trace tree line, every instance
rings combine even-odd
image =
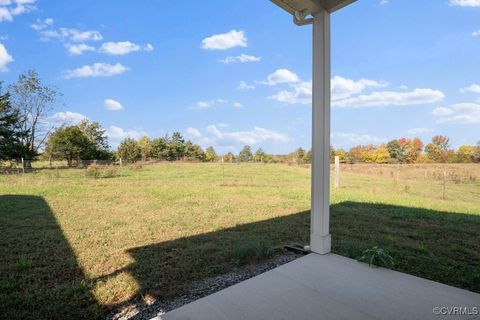
[[[450,140],[447,136],[441,135],[435,135],[426,146],[420,138],[403,138],[391,140],[387,143],[375,146],[371,144],[367,145],[358,145],[351,148],[347,151],[340,149],[330,148],[330,157],[332,163],[337,155],[341,162],[350,164],[357,163],[399,164],[428,163],[480,163],[480,141],[475,145],[462,145],[457,150],[451,149]],[[311,163],[311,152],[300,148],[288,156],[291,161],[298,163]]]
[[[45,121],[62,95],[57,89],[43,83],[37,72],[31,70],[19,76],[18,80],[4,91],[0,81],[0,161],[25,159],[28,167],[29,161],[41,158],[45,160],[66,160],[69,166],[73,166],[83,160],[120,160],[131,163],[141,160],[145,161],[153,159],[170,161],[191,160],[208,162],[222,160],[229,162],[255,162],[274,163],[281,162],[303,164],[311,163],[312,156],[311,151],[300,148],[287,155],[277,155],[266,153],[260,148],[253,152],[250,146],[244,146],[238,154],[228,153],[220,157],[212,146],[204,150],[198,145],[184,138],[179,132],[152,139],[145,137],[139,139],[125,138],[114,152],[110,146],[106,131],[97,121],[83,120],[80,124],[55,127]],[[451,149],[449,137],[437,135],[426,145],[418,138],[400,138],[381,145],[358,145],[347,150],[330,148],[331,162],[337,155],[343,163],[426,163],[430,162],[447,163],[480,163],[480,140],[476,146],[464,145],[455,150]]]

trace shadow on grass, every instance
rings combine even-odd
[[[91,293],[91,287],[78,264],[75,254],[64,235],[54,216],[52,211],[43,198],[35,196],[0,195],[0,319],[95,319],[101,316],[102,310]]]
[[[357,259],[365,249],[378,245],[387,249],[396,261],[395,269],[404,272],[480,293],[480,216],[469,215],[398,206],[367,203],[344,202],[331,206],[331,227],[333,249],[335,253]],[[2,196],[0,200],[1,257],[7,257],[0,266],[2,288],[0,310],[0,318],[33,318],[30,313],[36,314],[38,319],[49,318],[42,315],[60,314],[59,318],[97,318],[98,312],[121,305],[99,306],[90,293],[90,288],[77,262],[74,254],[44,200],[34,197]],[[195,281],[223,274],[245,264],[260,262],[281,252],[284,245],[294,243],[309,243],[309,211],[290,215],[161,243],[148,245],[126,250],[134,261],[125,268],[91,281],[102,281],[123,272],[130,274],[137,282],[140,288],[135,298],[139,301],[147,296],[162,300],[188,293]],[[30,259],[32,264],[21,271],[16,271],[23,256]]]
[[[332,251],[338,254],[358,259],[364,250],[377,245],[387,249],[395,261],[395,270],[461,288],[480,293],[480,215],[473,215],[438,211],[419,208],[381,204],[350,202],[343,202],[331,206],[331,217]]]
[[[333,239],[333,252],[356,259],[360,257],[364,250],[378,245],[388,250],[395,260],[395,270],[407,273],[480,293],[480,216],[452,213],[417,208],[367,203],[343,202],[331,206],[331,231]],[[128,272],[136,279],[142,289],[139,296],[151,296],[161,300],[188,293],[194,281],[228,272],[245,263],[254,263],[281,252],[282,246],[292,243],[308,243],[309,233],[309,211],[291,215],[167,242],[135,248],[128,250],[135,262],[122,271]]]

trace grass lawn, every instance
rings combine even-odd
[[[243,265],[264,260],[282,253],[282,245],[294,243],[309,243],[310,172],[309,168],[281,165],[244,164],[225,164],[225,175],[220,164],[163,163],[139,168],[122,168],[118,177],[98,179],[87,177],[84,170],[68,169],[43,171],[18,176],[0,176],[0,319],[33,319],[100,318],[111,309],[132,301],[169,298],[188,291],[193,281],[221,274]],[[365,249],[378,245],[388,249],[394,259],[397,270],[480,293],[480,165],[427,165],[395,166],[355,165],[342,167],[341,188],[332,191],[331,229],[334,252],[357,259]],[[443,184],[444,171],[449,172],[444,196]]]

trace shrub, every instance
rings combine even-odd
[[[88,178],[89,177],[96,179],[101,178],[110,178],[118,176],[118,168],[114,166],[103,166],[95,164],[91,164],[93,165],[88,166],[86,170],[86,174]]]
[[[141,161],[133,163],[128,166],[130,169],[137,170],[142,169],[144,164],[146,163],[144,162],[139,162]]]
[[[388,252],[381,248],[377,246],[373,247],[364,251],[362,256],[358,259],[359,261],[367,263],[371,266],[376,265],[374,266],[379,266],[387,268],[391,268],[394,266],[394,262],[392,257],[388,254]]]

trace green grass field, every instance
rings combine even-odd
[[[150,299],[167,299],[188,291],[192,282],[227,272],[243,265],[262,261],[282,253],[282,246],[293,243],[307,244],[309,237],[310,172],[308,168],[283,165],[242,164],[225,164],[223,176],[221,164],[162,163],[138,168],[122,168],[118,177],[95,179],[86,176],[85,171],[76,169],[46,170],[22,175],[0,176],[0,319],[32,319],[101,318],[110,310],[128,302]],[[394,259],[397,270],[480,293],[480,165],[416,165],[408,166],[346,165],[342,168],[341,187],[331,191],[331,229],[334,252],[357,259],[365,249],[378,245],[388,249]],[[448,173],[444,198],[443,171]]]

